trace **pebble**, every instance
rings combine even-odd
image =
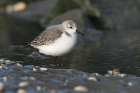
[[[39,70],[42,71],[48,71],[48,69],[43,67],[40,67]]]
[[[20,89],[16,92],[19,93],[25,93],[27,92],[23,89]]]
[[[112,71],[110,70],[108,70],[107,73],[108,75],[112,75]]]
[[[8,79],[7,75],[6,77],[5,75],[3,78],[4,81],[7,81]]]
[[[12,61],[10,60],[5,60],[5,64],[11,64]]]
[[[21,67],[22,67],[24,66],[19,63],[17,63],[16,66]]]
[[[13,61],[10,63],[14,64],[17,63]]]
[[[112,70],[112,74],[115,75],[121,74],[120,73],[120,69],[115,68],[115,69]]]
[[[67,83],[66,82],[62,85],[67,86]]]
[[[87,75],[85,74],[82,75],[85,77],[87,77]]]
[[[105,74],[105,77],[111,77],[111,75],[107,74]]]
[[[97,76],[100,76],[100,74],[98,73],[93,73]]]
[[[50,93],[57,93],[56,90],[50,90]]]
[[[95,73],[91,73],[92,76],[96,76],[96,74]]]
[[[93,77],[89,77],[88,80],[92,81],[96,81],[94,82],[98,81],[97,78]]]
[[[24,10],[26,7],[27,6],[26,3],[22,2],[17,2],[16,4],[12,5],[8,5],[6,8],[6,12],[9,13],[14,12],[15,10],[15,12]]]
[[[35,80],[35,78],[33,77],[29,77],[30,80]]]
[[[39,66],[34,66],[37,68],[39,68]]]
[[[127,85],[129,86],[133,86],[133,83],[132,82],[128,82]]]
[[[33,71],[38,71],[38,69],[37,68],[33,68]]]
[[[41,86],[36,86],[36,90],[40,91],[41,90]]]
[[[25,87],[29,85],[29,82],[25,81],[19,83],[19,87]]]
[[[39,71],[37,70],[42,71],[44,72],[49,70],[48,69],[43,67],[35,66],[33,69],[33,71]]]
[[[1,93],[4,89],[4,84],[0,82],[0,91]]]
[[[4,66],[0,65],[0,69],[4,68],[2,67]]]
[[[36,58],[40,57],[40,54],[37,52],[32,52],[31,57]]]
[[[9,68],[7,66],[3,66],[3,69],[7,70]]]
[[[121,74],[118,76],[122,77],[126,77],[128,75],[124,74]]]
[[[87,92],[88,91],[87,87],[80,85],[75,87],[74,88],[75,91],[83,92]]]
[[[2,64],[5,60],[4,59],[0,59],[0,61]]]
[[[35,66],[33,65],[25,65],[24,68],[29,69],[31,69]]]

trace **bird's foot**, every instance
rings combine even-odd
[[[49,64],[52,66],[57,66],[55,67],[62,66],[62,64],[61,64]]]

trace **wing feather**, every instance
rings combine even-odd
[[[61,29],[57,29],[53,27],[49,27],[51,28],[48,28],[44,31],[31,42],[30,45],[34,45],[39,46],[47,44],[48,45],[54,42],[55,42],[55,40],[59,38],[61,36],[62,32],[62,31],[59,30]]]

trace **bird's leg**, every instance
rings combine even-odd
[[[55,64],[56,67],[57,65],[57,56],[53,57]]]
[[[54,57],[53,58],[55,62],[55,66],[60,66],[62,65],[59,63],[58,62],[59,62],[58,57],[56,56]],[[56,64],[58,63],[59,64],[58,65]]]

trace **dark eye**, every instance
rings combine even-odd
[[[70,28],[71,29],[72,29],[71,25]]]

